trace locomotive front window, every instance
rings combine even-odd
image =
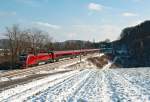
[[[25,61],[26,60],[26,56],[20,56],[19,59],[21,61]]]

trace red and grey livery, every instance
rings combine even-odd
[[[84,55],[88,54],[89,53],[99,52],[99,49],[84,49],[80,50],[76,50],[62,51],[52,51],[48,53],[39,53],[35,55],[36,54],[24,54],[20,55],[19,59],[19,63],[21,67],[26,68],[28,67],[37,65],[42,64],[48,63],[52,62],[59,61],[59,59],[66,58],[68,57],[73,58],[81,54]]]

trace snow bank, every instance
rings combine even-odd
[[[24,78],[28,75],[23,75],[21,76],[17,76],[9,78],[11,80],[15,80]]]

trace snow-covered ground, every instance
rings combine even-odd
[[[5,90],[1,92],[0,93],[0,102],[33,102],[150,102],[150,68],[131,68],[113,69],[109,69],[109,68],[113,62],[110,62],[101,69],[97,69],[96,67],[85,60],[82,60],[83,63],[72,67],[79,67],[74,69],[74,71],[70,71],[65,73],[60,73],[48,76],[38,80],[34,80],[31,82],[21,85],[19,85],[13,88]],[[70,65],[70,64],[63,66],[58,69],[55,69],[54,72],[57,71],[67,70]],[[50,73],[46,71],[42,71],[37,74],[42,73]],[[4,79],[2,80],[6,80],[8,79]],[[51,73],[53,72],[52,70]]]
[[[70,102],[149,102],[150,100],[150,68],[141,68],[119,69],[109,69],[105,68],[107,69],[86,69],[81,71],[79,70],[74,71],[47,77],[47,78],[36,81],[23,85],[18,86],[15,88],[3,91],[0,95],[0,101],[5,101],[10,102],[8,101],[17,102],[25,101],[30,102],[65,102],[65,101]]]
[[[43,90],[47,89],[47,88],[56,84],[59,82],[60,82],[73,75],[77,73],[77,74],[79,74],[78,72],[81,70],[76,70],[74,71],[69,72],[62,74],[57,74],[49,76],[39,80],[32,80],[34,81],[26,84],[20,85],[19,85],[13,88],[5,90],[0,93],[0,102],[2,101],[6,101],[10,102],[8,101],[16,102],[20,102],[25,98],[31,96],[29,95],[33,95]]]

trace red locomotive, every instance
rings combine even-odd
[[[72,58],[77,56],[81,54],[84,55],[88,53],[98,52],[100,50],[98,49],[83,49],[81,50],[77,50],[61,51],[53,51],[46,53],[42,52],[44,53],[39,53],[35,55],[36,54],[23,54],[19,56],[19,62],[20,66],[26,68],[32,66],[38,65],[40,64],[44,64],[46,63],[58,61],[60,59],[69,57]]]

